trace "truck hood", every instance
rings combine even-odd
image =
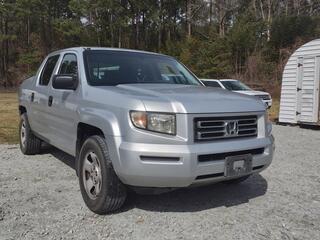
[[[128,95],[134,96],[142,101],[147,111],[171,112],[180,113],[205,113],[248,112],[265,111],[265,105],[254,97],[247,96],[242,94],[234,93],[226,90],[215,88],[210,88],[201,86],[185,85],[163,84],[127,84],[123,85],[119,85],[116,87],[119,91]]]

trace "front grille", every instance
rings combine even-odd
[[[270,96],[268,95],[254,95],[257,97],[263,100],[270,100]]]
[[[253,115],[248,116],[240,116],[218,117],[200,117],[194,118],[194,141],[210,141],[222,139],[238,138],[249,137],[257,137],[257,116]]]
[[[216,161],[223,160],[228,157],[242,155],[250,154],[254,156],[257,155],[263,154],[265,149],[263,148],[258,148],[254,149],[238,151],[228,152],[221,153],[209,154],[199,155],[198,158],[198,162],[203,162]]]

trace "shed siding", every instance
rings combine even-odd
[[[304,45],[295,51],[289,59],[284,69],[282,81],[280,105],[279,122],[292,123],[315,120],[315,115],[319,111],[314,109],[318,107],[315,101],[318,97],[318,83],[317,78],[319,74],[316,68],[317,65],[316,56],[320,56],[320,39],[316,39]],[[300,60],[304,64],[300,68],[301,76],[303,80],[299,86],[298,80],[299,78],[299,71],[298,64]],[[297,90],[298,87],[302,88],[300,94]],[[297,115],[297,112],[301,112],[302,113]]]
[[[314,96],[315,68],[315,57],[305,57],[303,60],[303,79],[302,83],[301,100],[300,98],[301,103],[300,116],[299,121],[306,122],[311,122],[313,119],[313,110],[314,104],[313,100]]]

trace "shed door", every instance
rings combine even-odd
[[[298,122],[314,122],[314,123],[318,121],[319,97],[319,78],[320,56],[318,57],[310,57],[298,58],[298,83],[297,87],[298,95],[297,93],[298,98],[297,107],[297,118]]]

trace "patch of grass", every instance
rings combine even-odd
[[[19,116],[18,111],[18,104],[17,93],[15,92],[0,92],[0,143],[7,143],[9,144],[18,143],[18,138],[19,140],[18,133]]]
[[[268,112],[269,112],[269,119],[274,122],[278,119],[279,113],[280,102],[279,99],[273,99],[273,102],[271,107]]]

